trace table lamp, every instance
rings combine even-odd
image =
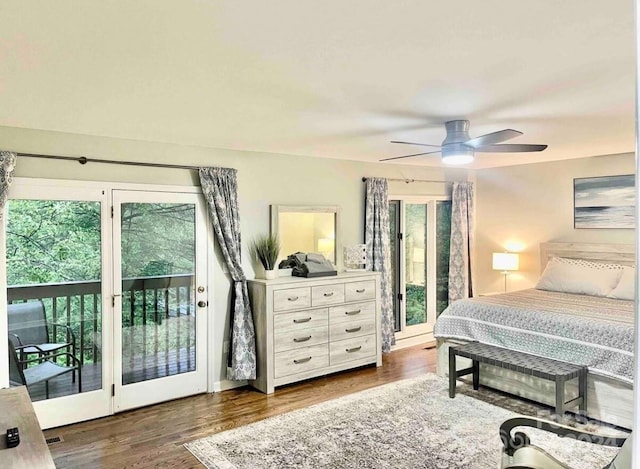
[[[516,253],[503,252],[499,253],[493,253],[493,260],[492,264],[493,270],[497,270],[501,271],[504,276],[504,291],[507,292],[507,276],[510,271],[517,271],[519,268],[519,255]]]

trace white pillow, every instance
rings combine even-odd
[[[618,284],[614,289],[614,290],[607,295],[610,298],[626,300],[635,300],[635,268],[626,266],[623,266],[623,271]]]
[[[603,264],[575,259],[558,258],[554,257],[548,263],[535,288],[542,290],[597,296],[608,296],[618,283],[622,272],[622,266],[614,264]]]

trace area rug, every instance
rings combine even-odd
[[[478,469],[499,467],[501,445],[498,430],[503,421],[516,415],[514,411],[483,401],[491,391],[474,391],[464,384],[458,384],[459,391],[454,400],[449,398],[447,381],[431,373],[423,377],[395,382],[203,438],[184,445],[208,469],[333,468],[409,468]],[[616,454],[617,450],[555,436],[535,429],[526,429],[533,443],[543,448],[560,460],[580,469],[604,467]],[[522,414],[535,414],[541,408],[503,397],[500,405],[507,404]]]

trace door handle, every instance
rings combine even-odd
[[[197,306],[202,308],[208,306],[208,302],[201,300],[199,302],[198,300]]]

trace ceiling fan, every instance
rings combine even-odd
[[[467,164],[474,160],[475,152],[500,153],[531,152],[544,151],[548,145],[520,144],[498,144],[502,142],[520,136],[522,132],[510,129],[506,129],[473,138],[468,135],[469,125],[469,120],[452,120],[445,123],[447,135],[441,145],[437,145],[400,141],[391,141],[391,143],[415,145],[437,148],[437,150],[426,152],[382,159],[379,161],[385,161],[439,153],[442,153],[442,163],[456,165]]]

